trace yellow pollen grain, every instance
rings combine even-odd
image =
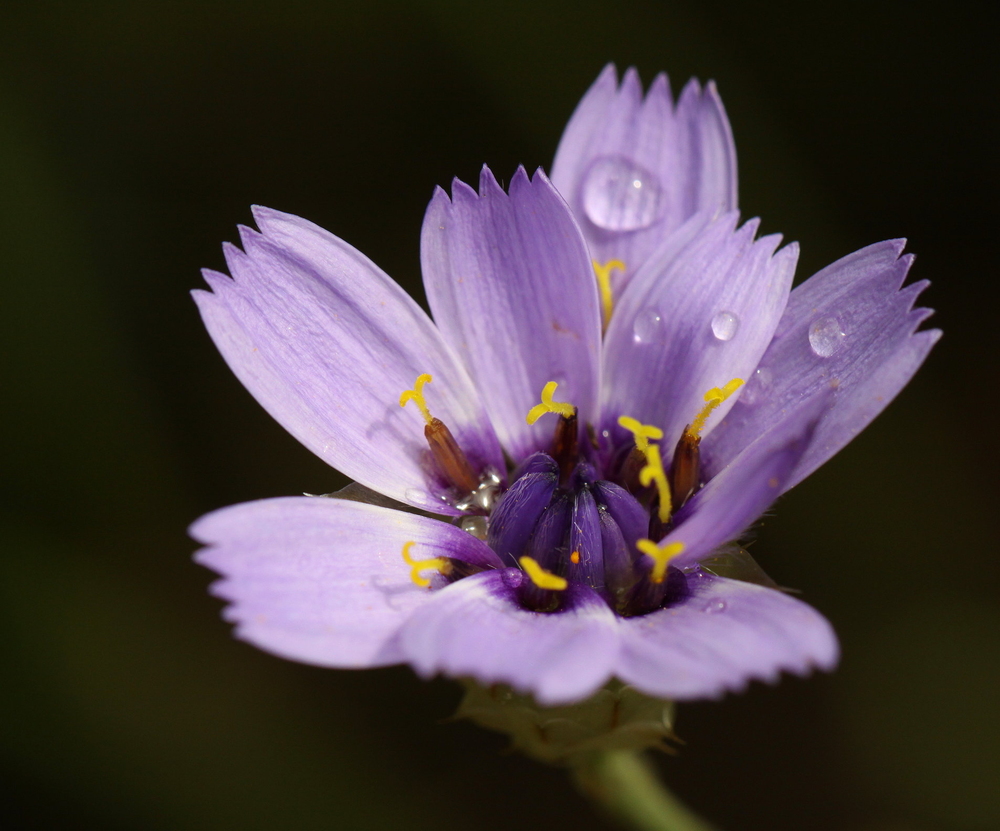
[[[626,266],[624,262],[612,259],[603,264],[593,259],[592,263],[598,284],[603,314],[603,328],[607,328],[613,312],[614,303],[610,279],[611,272],[616,269],[625,274]]]
[[[636,419],[628,416],[621,416],[618,420],[618,424],[633,434],[636,447],[639,451],[645,453],[649,444],[649,439],[659,440],[663,438],[663,431],[659,428],[652,425],[647,425],[643,424]]]
[[[664,470],[658,445],[648,444],[645,450],[646,464],[639,472],[639,481],[642,486],[647,487],[655,484],[659,496],[658,517],[662,523],[666,523],[669,519],[672,512],[672,502],[670,488]]]
[[[552,398],[558,386],[557,382],[551,381],[544,385],[541,395],[541,402],[530,409],[526,417],[527,424],[532,425],[543,415],[550,412],[555,413],[566,418],[571,418],[577,410],[572,404],[552,401]]]
[[[581,558],[579,551],[573,551],[570,556],[570,559],[573,564],[579,564]]]
[[[704,395],[705,405],[698,414],[687,429],[685,433],[694,438],[699,438],[707,420],[713,411],[743,385],[744,381],[738,378],[733,378],[722,388],[715,387],[707,391]]]
[[[433,558],[421,560],[414,560],[410,554],[410,549],[416,542],[408,541],[403,545],[402,556],[407,565],[411,566],[410,578],[417,586],[426,587],[430,585],[430,579],[421,575],[420,571],[433,569],[443,574],[451,566],[446,558]]]
[[[566,589],[568,585],[567,580],[543,569],[532,557],[524,556],[518,560],[521,566],[535,585],[543,589],[558,591],[562,591]]]
[[[655,561],[650,574],[650,580],[654,583],[662,583],[666,575],[666,571],[669,561],[684,550],[685,546],[681,541],[659,546],[650,539],[639,539],[635,547]]]
[[[423,392],[423,388],[425,384],[432,382],[433,378],[430,374],[424,373],[417,378],[413,389],[407,390],[401,393],[399,401],[400,407],[405,407],[408,402],[413,401],[420,411],[426,423],[431,424],[432,417],[427,406]]]

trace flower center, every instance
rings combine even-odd
[[[467,513],[458,523],[491,546],[507,567],[519,569],[523,576],[517,588],[519,601],[526,609],[553,613],[566,606],[572,584],[584,585],[600,594],[617,613],[628,616],[648,613],[686,594],[686,578],[670,561],[684,550],[683,542],[658,544],[670,528],[673,515],[700,485],[699,447],[704,426],[714,410],[740,387],[740,378],[705,393],[703,406],[684,430],[667,470],[658,442],[665,436],[661,429],[624,415],[617,422],[632,434],[634,445],[609,477],[600,475],[591,443],[579,443],[578,410],[573,404],[555,400],[557,382],[547,383],[525,419],[529,425],[550,414],[557,416],[549,451],[532,454],[511,472],[511,485],[500,494],[500,478],[494,471],[476,472],[446,426],[431,415],[422,390],[432,377],[424,374],[400,398],[401,407],[413,401],[425,419],[425,435],[435,467],[455,496],[452,503]],[[408,541],[402,552],[415,584],[434,587],[428,572],[434,570],[449,582],[468,576],[480,569],[448,558],[413,559]]]

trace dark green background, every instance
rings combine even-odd
[[[837,673],[679,709],[680,753],[662,759],[663,773],[692,805],[730,831],[957,831],[1000,828],[1000,569],[997,556],[997,64],[988,4],[928,3],[509,2],[36,2],[0,9],[0,260],[3,306],[3,423],[2,728],[0,819],[17,828],[199,829],[604,829],[559,773],[501,752],[503,740],[466,724],[441,724],[459,695],[451,681],[420,682],[405,667],[358,673],[320,670],[280,661],[232,639],[206,589],[211,575],[191,563],[185,525],[212,507],[271,495],[330,491],[342,480],[274,425],[229,373],[203,330],[186,291],[199,285],[198,266],[223,267],[220,245],[258,202],[308,217],[347,239],[417,293],[419,224],[432,187],[456,175],[474,182],[484,160],[505,180],[518,165],[549,165],[564,122],[605,61],[638,65],[645,81],[666,68],[676,89],[691,75],[717,79],[737,135],[743,212],[803,243],[800,276],[868,242],[907,234],[946,336],[914,383],[871,429],[779,504],[753,551],[771,574],[825,612],[840,633],[845,657]]]

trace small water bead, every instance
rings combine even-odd
[[[716,339],[725,342],[730,341],[735,335],[739,326],[739,318],[735,313],[728,311],[721,311],[712,318],[711,325],[712,332]]]
[[[466,516],[461,519],[460,524],[461,529],[467,532],[478,539],[482,540],[486,540],[488,532],[488,519],[483,516]]]
[[[808,338],[811,349],[818,356],[822,358],[829,358],[838,352],[843,346],[845,335],[837,318],[832,316],[816,319],[809,327]]]
[[[586,175],[582,189],[582,199],[584,211],[591,222],[600,228],[611,231],[633,231],[648,227],[660,219],[665,204],[659,178],[646,168],[622,156],[601,156],[592,164]]]
[[[726,601],[719,599],[714,599],[709,601],[706,605],[702,607],[702,611],[706,613],[713,614],[723,612],[727,607]]]
[[[766,367],[758,367],[742,391],[739,401],[741,403],[752,406],[763,400],[768,393],[773,381],[773,375],[771,370]]]
[[[421,489],[415,488],[407,488],[404,493],[404,500],[409,503],[413,504],[426,506],[432,499],[431,495],[427,492]]]
[[[658,309],[649,308],[641,311],[637,314],[633,323],[633,340],[637,343],[651,343],[658,339],[662,325],[662,317]]]

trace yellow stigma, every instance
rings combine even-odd
[[[610,280],[611,271],[618,269],[623,273],[627,270],[625,263],[619,260],[612,259],[602,265],[596,260],[592,261],[599,289],[603,315],[603,326],[605,330],[613,313],[613,297]]]
[[[672,512],[672,502],[670,489],[664,470],[658,445],[648,444],[644,453],[647,463],[639,472],[639,482],[645,487],[655,484],[659,496],[658,517],[662,523],[666,523],[669,519]]]
[[[679,542],[670,543],[661,547],[649,539],[639,539],[635,547],[655,561],[650,576],[651,583],[661,583],[665,580],[667,566],[670,560],[682,552],[685,547],[683,543]]]
[[[423,392],[423,388],[425,384],[432,382],[433,378],[430,374],[424,373],[417,378],[413,389],[404,391],[400,396],[399,402],[401,407],[405,407],[408,402],[412,401],[416,404],[427,424],[431,423],[432,417],[427,406]]]
[[[543,589],[562,591],[566,589],[568,585],[567,580],[543,569],[533,558],[527,556],[523,556],[518,560],[521,566],[535,585]]]
[[[733,378],[722,388],[715,387],[707,391],[704,396],[705,405],[687,429],[685,433],[694,438],[698,438],[708,418],[715,409],[732,395],[745,382],[741,379]]]
[[[402,557],[406,564],[411,566],[410,577],[415,584],[422,587],[430,586],[430,578],[421,576],[420,571],[432,569],[444,574],[452,567],[446,558],[433,558],[422,560],[414,560],[410,554],[410,549],[416,542],[408,541],[403,546]]]
[[[543,415],[550,412],[555,413],[566,418],[570,418],[575,414],[576,408],[571,404],[553,401],[552,398],[558,386],[557,382],[551,381],[544,386],[541,395],[541,402],[530,409],[526,417],[527,424],[532,425]]]
[[[649,439],[659,440],[663,438],[663,431],[659,428],[652,425],[646,425],[631,417],[627,416],[621,416],[618,420],[618,424],[632,433],[634,437],[636,448],[641,452],[645,453],[649,445]]]

